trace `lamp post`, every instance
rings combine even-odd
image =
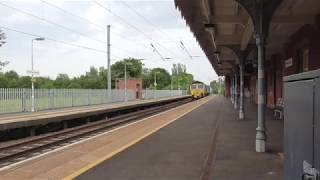
[[[171,96],[173,96],[173,75],[171,75],[171,89],[170,87],[171,91]]]
[[[35,110],[35,95],[34,84],[35,80],[34,75],[38,73],[38,72],[35,71],[34,68],[33,54],[34,50],[33,51],[34,44],[33,46],[35,40],[36,41],[42,41],[46,39],[42,37],[38,37],[40,38],[36,38],[32,39],[31,44],[31,72],[30,70],[31,78],[31,90],[32,88],[31,97],[32,103],[31,112],[34,112]]]
[[[125,61],[124,66],[125,64],[124,68],[125,67],[124,77],[125,83],[124,81],[125,84],[125,88],[124,86],[125,90],[124,94],[125,96],[125,102],[127,102],[127,65]]]
[[[156,71],[154,74],[154,100],[156,97],[157,83],[157,75],[156,77],[157,73],[160,73]]]

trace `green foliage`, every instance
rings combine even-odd
[[[221,88],[220,90],[220,85],[219,80],[215,80],[210,82],[210,85],[212,89],[212,93],[215,94],[224,94],[225,90],[225,88],[224,81],[221,79],[220,78],[221,84]]]
[[[142,72],[143,68],[143,64],[142,64],[141,60],[136,59],[132,58],[128,58],[117,62],[111,66],[111,70],[113,79],[122,78],[124,77],[125,67],[125,63],[127,67],[127,76],[130,77],[134,77],[136,78],[141,77]]]
[[[194,79],[192,74],[186,73],[181,73],[175,76],[173,76],[173,89],[179,89],[179,86],[181,90],[189,90],[189,88]]]
[[[154,69],[143,68],[143,64],[140,60],[132,58],[128,58],[117,62],[111,66],[112,78],[112,83],[113,89],[115,86],[115,80],[118,78],[124,78],[124,65],[127,64],[127,77],[139,78],[143,78],[143,88],[155,89],[154,85],[155,77],[156,75],[157,87],[158,90],[165,89],[170,89],[172,84],[174,89],[188,90],[190,85],[193,80],[193,75],[186,72],[185,66],[181,64],[174,65],[172,71],[174,75],[172,77],[167,70],[162,68],[152,68]],[[35,88],[54,89],[103,89],[107,88],[107,82],[108,70],[104,67],[97,68],[93,67],[90,67],[90,70],[83,75],[77,77],[71,78],[66,74],[58,74],[56,78],[53,80],[47,77],[37,77],[35,83]],[[14,71],[9,71],[5,73],[0,73],[0,88],[31,88],[31,77],[27,76],[20,76]]]
[[[171,77],[168,71],[162,68],[155,68],[150,70],[145,74],[144,78],[145,77],[144,81],[146,89],[147,88],[153,89],[155,88],[154,84],[156,79],[157,86],[155,87],[158,89],[170,89],[171,79]]]

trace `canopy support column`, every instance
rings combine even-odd
[[[256,40],[256,44],[258,51],[258,85],[257,89],[258,93],[258,126],[256,130],[257,131],[256,138],[256,152],[266,152],[266,144],[265,121],[265,102],[266,104],[265,79],[264,65],[265,59],[265,41],[268,36],[271,19],[274,12],[279,5],[283,0],[235,0],[238,2],[246,9],[252,20],[254,27],[255,34]]]

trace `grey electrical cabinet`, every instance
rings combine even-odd
[[[320,176],[319,172],[320,168],[320,112],[320,70],[308,72],[285,77],[284,80],[284,151],[284,170],[285,180],[320,180]]]

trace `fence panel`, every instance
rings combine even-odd
[[[108,96],[108,91],[104,89],[35,89],[35,111],[47,110],[60,108],[73,107],[102,104],[118,102],[125,102],[125,90],[112,90],[110,99]],[[30,112],[32,108],[32,89],[14,88],[0,88],[0,114],[7,113]],[[163,98],[167,97],[176,96],[186,95],[187,92],[182,90],[142,90],[142,99],[148,99]],[[136,100],[135,91],[131,90],[127,90],[127,100],[130,101]]]

